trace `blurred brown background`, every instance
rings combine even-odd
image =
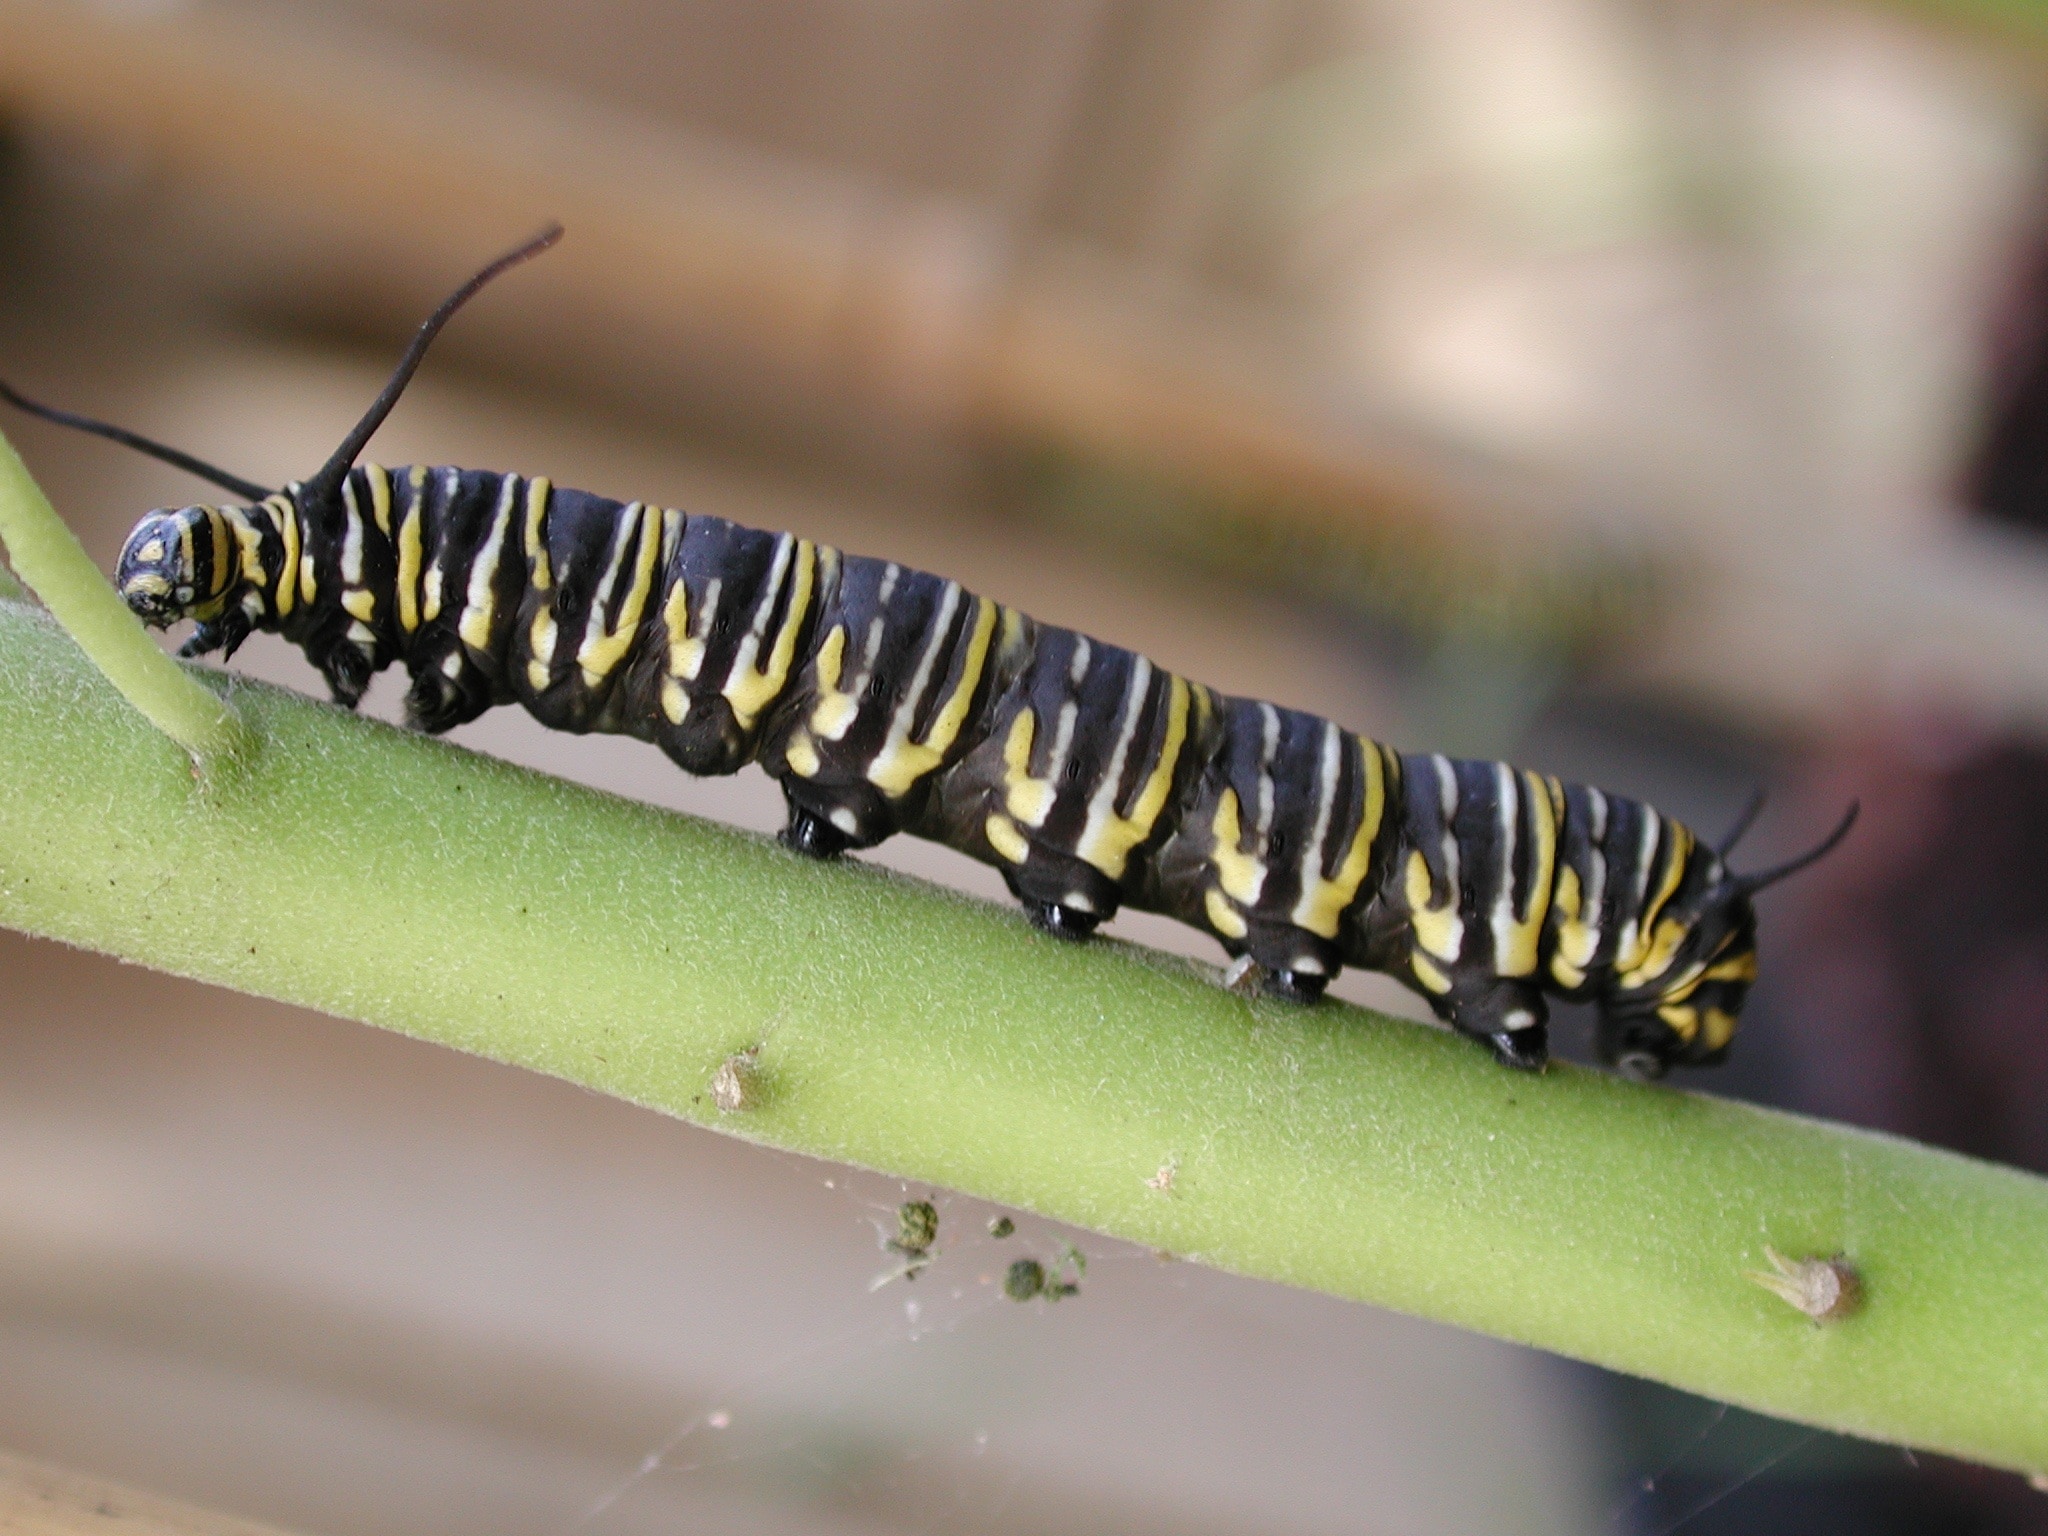
[[[570,238],[466,311],[372,451],[385,462],[474,462],[728,516],[922,564],[1226,688],[1317,710],[1405,747],[1499,754],[1645,796],[1714,835],[1760,782],[1780,791],[1747,856],[1801,846],[1856,792],[1867,820],[1844,854],[1765,911],[1766,974],[1734,1065],[1709,1085],[2048,1167],[2048,764],[2048,203],[2048,23],[2028,7],[1669,0],[593,0],[0,3],[0,368],[13,383],[275,483],[310,471],[373,394],[403,334],[459,275],[553,216]],[[353,1027],[0,934],[0,1446],[316,1532],[790,1531],[1981,1532],[2048,1529],[2048,1502],[2016,1482],[1813,1436],[1427,1325],[1205,1272],[1028,1220],[1000,1243],[973,1202],[942,1197],[942,1259],[916,1282],[886,1278],[897,1183],[758,1151],[563,1087]],[[769,830],[780,800],[759,774],[695,784],[635,743],[558,737],[495,714],[461,733],[473,745],[645,798]],[[193,495],[191,481],[110,447],[11,419],[5,428],[103,563],[139,511]],[[1073,1239],[1091,1262],[1074,1303],[1017,1308],[994,1294],[1004,1264]],[[941,850],[890,845],[878,858],[995,896],[995,877]],[[259,638],[237,665],[312,690],[299,657]],[[1346,995],[1414,1013],[1389,983],[1351,977]],[[1119,932],[1199,950],[1170,924],[1126,918]]]

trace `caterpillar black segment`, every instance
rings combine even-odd
[[[314,477],[272,493],[146,439],[0,390],[17,405],[162,457],[238,494],[240,502],[152,511],[126,541],[115,578],[145,623],[196,622],[185,653],[231,652],[259,628],[298,644],[346,707],[390,664],[407,669],[407,719],[434,733],[515,702],[558,730],[628,734],[654,743],[688,773],[714,776],[758,761],[782,786],[789,808],[784,845],[818,859],[869,847],[900,831],[943,843],[997,868],[1036,927],[1080,941],[1125,907],[1161,913],[1210,933],[1269,993],[1310,1005],[1346,965],[1392,974],[1508,1067],[1535,1071],[1547,1062],[1548,998],[1596,1004],[1601,1056],[1640,1077],[1723,1058],[1756,971],[1754,893],[1832,849],[1855,815],[1814,851],[1775,870],[1738,877],[1684,825],[1634,800],[1501,764],[1401,753],[1307,713],[1215,693],[1118,646],[1044,624],[935,574],[650,503],[617,501],[511,473],[354,462],[442,324],[487,278],[550,242],[558,230],[485,268],[428,320],[373,408]]]

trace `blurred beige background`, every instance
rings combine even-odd
[[[381,460],[487,464],[803,533],[920,564],[1226,688],[1313,709],[1406,747],[1501,752],[1643,795],[1710,830],[1808,751],[1872,722],[1934,714],[2034,742],[2048,729],[2048,563],[2032,541],[1958,512],[2004,315],[2040,230],[2048,40],[1942,8],[1723,0],[774,0],[770,3],[0,0],[0,371],[20,386],[274,483],[310,471],[373,394],[403,334],[462,272],[553,216],[570,237],[463,314],[374,448]],[[316,1532],[936,1531],[1444,1532],[1662,1529],[1629,1487],[1666,1461],[1733,1486],[1766,1454],[1628,1443],[1592,1377],[1492,1341],[1198,1270],[1030,1220],[999,1244],[974,1203],[942,1196],[942,1259],[915,1283],[883,1282],[897,1183],[758,1151],[563,1087],[346,1025],[0,935],[0,1446]],[[760,774],[694,784],[636,743],[559,737],[501,713],[459,739],[624,793],[769,831],[780,799]],[[5,428],[103,564],[140,511],[194,494],[183,476],[14,419]],[[1055,1309],[1000,1300],[1002,1266],[1073,1240],[1090,1258],[1082,1296]],[[940,849],[887,846],[883,861],[999,898],[995,877]],[[259,638],[236,665],[311,691],[298,655]],[[1743,1070],[1714,1086],[1771,1093],[1769,1031]],[[1118,932],[1201,952],[1171,924],[1126,918]],[[1413,1013],[1390,983],[1347,977],[1346,995]],[[1754,858],[1805,839],[1791,814],[1765,824]]]

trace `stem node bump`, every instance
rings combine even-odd
[[[1839,1255],[1827,1258],[1791,1259],[1766,1244],[1763,1252],[1772,1267],[1770,1271],[1747,1271],[1745,1277],[1812,1319],[1818,1325],[1838,1320],[1855,1312],[1862,1303],[1862,1285],[1858,1273]]]

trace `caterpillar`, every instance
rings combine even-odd
[[[779,782],[789,807],[784,844],[823,859],[904,833],[940,842],[997,868],[1036,926],[1057,937],[1082,940],[1123,907],[1159,912],[1209,933],[1273,995],[1313,1004],[1344,965],[1391,974],[1509,1067],[1540,1070],[1548,1058],[1548,999],[1595,1003],[1599,1055],[1638,1078],[1723,1059],[1757,970],[1754,894],[1830,851],[1852,825],[1856,807],[1817,848],[1772,870],[1736,875],[1723,860],[1749,817],[1717,848],[1643,802],[1505,764],[1400,752],[1305,712],[1219,693],[1118,646],[1047,624],[938,575],[641,501],[624,503],[509,472],[357,462],[443,325],[484,283],[558,239],[558,225],[476,273],[422,325],[377,401],[314,476],[273,491],[124,429],[41,404],[0,385],[15,406],[150,453],[242,498],[149,512],[124,544],[114,578],[129,607],[151,627],[196,621],[182,654],[230,656],[252,631],[274,631],[302,649],[341,706],[355,707],[376,672],[403,663],[408,723],[436,734],[509,702],[557,730],[629,734],[652,742],[689,774],[726,774],[757,761]]]

